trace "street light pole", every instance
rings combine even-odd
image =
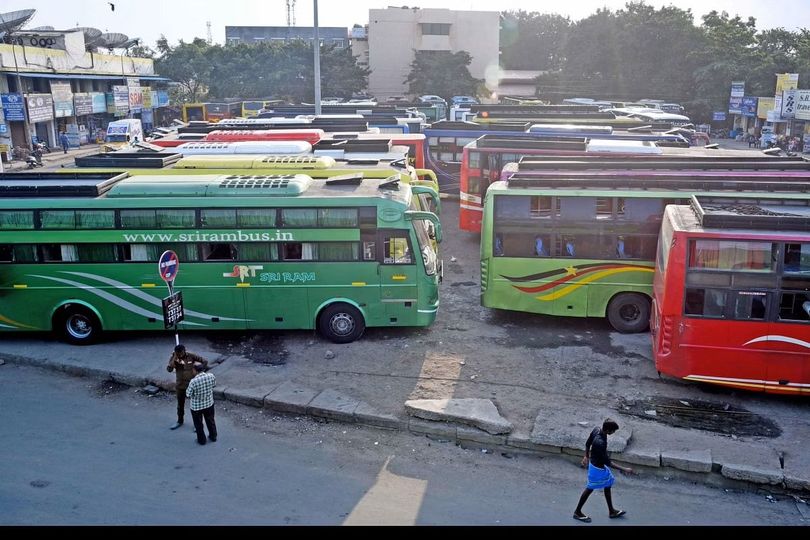
[[[320,45],[318,21],[318,0],[313,0],[314,4],[314,40],[313,44],[314,54],[314,81],[315,103],[315,115],[321,115],[321,91],[320,68]]]
[[[17,89],[24,102],[23,109],[24,134],[26,147],[30,150],[32,149],[30,129],[28,118],[28,112],[27,101],[23,89],[16,56],[16,47],[13,32],[9,31],[7,35],[11,38],[12,50],[14,61]],[[6,23],[1,13],[0,16],[0,22],[5,27]]]

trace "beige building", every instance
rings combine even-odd
[[[473,58],[469,67],[471,75],[476,78],[485,79],[487,70],[496,70],[499,62],[499,46],[500,14],[496,11],[454,11],[446,9],[431,9],[390,7],[386,9],[370,9],[366,42],[359,38],[362,30],[353,31],[353,50],[361,61],[368,57],[368,67],[372,70],[369,79],[369,93],[381,101],[393,96],[407,95],[407,86],[404,82],[410,70],[410,65],[414,58],[414,51],[447,51],[452,52],[467,51]]]

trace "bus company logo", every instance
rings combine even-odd
[[[251,278],[256,277],[256,271],[263,270],[263,266],[257,265],[234,265],[232,272],[227,272],[223,273],[223,277],[230,278],[239,278],[240,282],[244,282],[246,278]]]

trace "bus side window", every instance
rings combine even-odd
[[[385,236],[383,241],[384,251],[384,264],[411,264],[413,261],[407,237]]]
[[[684,314],[712,318],[723,318],[727,295],[726,291],[711,289],[707,289],[687,288],[684,306]]]
[[[757,292],[740,291],[736,293],[734,308],[734,320],[765,320],[767,312],[767,293]]]
[[[786,291],[781,294],[779,310],[779,320],[794,322],[810,322],[810,293],[797,291]]]

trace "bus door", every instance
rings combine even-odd
[[[777,349],[784,373],[772,380],[788,380],[793,384],[797,383],[810,384],[810,243],[785,243],[782,251],[783,267],[781,285],[777,300],[777,312],[769,334],[771,340],[770,349]],[[805,386],[802,393],[810,396],[810,386]]]
[[[408,229],[380,229],[378,232],[380,288],[380,296],[389,325],[400,325],[409,324],[417,319],[418,268],[416,258],[418,252]]]

